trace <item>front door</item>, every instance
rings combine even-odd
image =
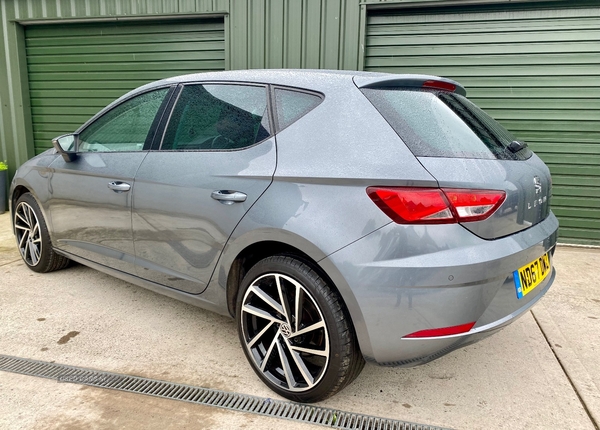
[[[118,270],[134,273],[134,255],[131,222],[132,195],[134,187],[134,176],[147,153],[151,142],[150,130],[169,88],[163,88],[131,98],[111,109],[83,129],[78,136],[78,156],[73,162],[66,162],[59,156],[50,166],[50,192],[49,209],[53,225],[55,246],[72,254]]]

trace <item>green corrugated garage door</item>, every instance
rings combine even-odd
[[[26,28],[26,48],[35,150],[38,154],[50,146],[52,137],[73,131],[110,102],[132,89],[151,81],[181,74],[224,69],[225,49],[223,19],[207,20],[188,20],[181,22],[125,23],[104,23],[32,26]]]
[[[368,16],[365,65],[365,70],[405,73],[430,73],[454,78],[466,86],[469,97],[531,146],[551,168],[554,181],[552,207],[561,224],[559,241],[564,242],[600,245],[600,8],[584,8],[536,10],[513,9],[501,11],[474,9],[469,11],[445,10],[396,11],[392,14],[372,14]]]

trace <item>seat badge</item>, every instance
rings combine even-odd
[[[533,179],[535,190],[536,195],[542,192],[542,185],[541,180],[538,176],[534,176]]]

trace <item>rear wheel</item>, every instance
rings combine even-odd
[[[46,224],[37,202],[30,193],[25,193],[18,200],[14,212],[14,219],[15,231],[18,248],[23,259],[29,268],[37,272],[44,273],[64,268],[69,264],[69,260],[65,257],[58,254],[53,250],[50,238]]]
[[[239,335],[245,353],[255,372],[272,390],[289,399],[302,402],[316,402],[327,398],[339,391],[355,379],[364,366],[364,360],[359,350],[351,323],[340,297],[310,266],[290,256],[273,256],[262,260],[252,267],[243,279],[237,305],[237,319]]]

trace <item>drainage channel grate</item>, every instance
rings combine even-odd
[[[439,427],[377,417],[315,406],[246,395],[146,378],[102,371],[5,355],[0,355],[0,370],[10,372],[52,379],[61,382],[67,382],[135,393],[217,407],[243,412],[256,414],[342,429],[365,430],[444,430]]]

